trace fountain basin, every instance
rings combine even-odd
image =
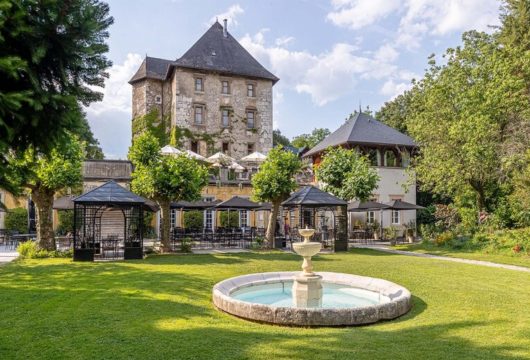
[[[369,324],[382,320],[394,319],[408,312],[411,307],[411,294],[406,288],[386,280],[347,274],[324,272],[316,273],[322,277],[323,295],[321,307],[294,307],[292,297],[292,288],[293,280],[300,272],[272,272],[245,275],[228,279],[216,284],[213,289],[213,302],[218,309],[239,317],[255,321],[292,326],[337,326]]]
[[[296,242],[291,245],[293,245],[293,249],[295,252],[303,257],[313,256],[317,254],[321,250],[322,244],[319,242]]]

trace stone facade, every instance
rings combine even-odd
[[[193,150],[204,156],[209,156],[218,151],[224,151],[234,158],[238,159],[255,150],[266,154],[272,147],[272,138],[273,124],[272,81],[263,79],[255,79],[238,76],[229,76],[211,72],[177,68],[167,81],[146,79],[133,84],[133,98],[132,111],[133,119],[156,110],[160,116],[168,119],[168,135],[172,128],[179,130],[188,129],[187,133],[179,139],[179,148]],[[228,126],[222,126],[222,110],[228,110],[229,116]],[[202,109],[202,121],[199,125],[194,117],[197,107]],[[253,128],[247,124],[247,112],[252,112],[255,118]],[[229,94],[222,94],[222,81],[227,81],[229,85]],[[203,91],[195,91],[195,79],[201,79]],[[254,88],[254,96],[247,96],[247,87],[250,83]],[[192,137],[187,136],[191,132]]]

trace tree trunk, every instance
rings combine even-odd
[[[54,236],[52,215],[53,211],[53,203],[54,191],[37,187],[32,190],[32,200],[34,201],[36,208],[36,219],[37,241],[40,248],[51,251],[56,249]]]
[[[170,237],[170,223],[171,219],[170,208],[170,201],[166,200],[157,200],[158,205],[160,206],[161,218],[160,224],[161,226],[160,232],[161,248],[161,252],[171,252]]]
[[[477,205],[479,212],[479,213],[485,210],[486,210],[486,199],[484,187],[481,182],[475,181],[470,181],[471,186],[475,191],[477,195]]]
[[[272,204],[272,211],[269,217],[268,222],[267,230],[266,234],[266,238],[268,245],[269,249],[274,247],[275,238],[276,226],[277,217],[279,212],[280,202],[278,201],[273,201]]]

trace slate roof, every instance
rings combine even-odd
[[[373,201],[371,201],[363,202],[355,201],[348,204],[348,211],[351,212],[362,212],[370,210],[374,210],[389,209],[390,207],[391,206],[385,204]]]
[[[413,139],[391,127],[375,119],[369,115],[361,112],[354,115],[335,131],[329,135],[323,140],[305,154],[304,156],[310,156],[323,151],[330,146],[336,146],[344,144],[361,144],[394,145],[410,147],[415,147],[417,146]]]
[[[282,202],[282,206],[287,207],[300,206],[298,205],[306,206],[315,207],[338,206],[347,205],[347,202],[317,188],[313,186],[306,186],[291,195],[288,199]]]
[[[165,80],[168,76],[171,66],[175,64],[174,61],[158,58],[146,56],[139,68],[133,77],[130,79],[129,84],[133,84],[133,83],[147,78],[159,80]]]
[[[202,210],[210,208],[217,204],[221,202],[220,200],[209,201],[205,201],[201,200],[199,201],[190,202],[188,201],[184,201],[172,202],[170,205],[171,208],[187,210]]]
[[[98,187],[83,194],[73,199],[74,203],[87,203],[122,204],[146,204],[147,200],[137,195],[117,184],[115,181],[111,180]]]
[[[272,80],[275,84],[279,79],[265,68],[228,32],[226,38],[223,33],[223,26],[216,21],[203,35],[184,55],[175,61],[149,57],[147,56],[136,73],[129,82],[131,84],[137,81],[147,78],[162,80],[167,79],[172,66],[203,70],[214,71],[225,74],[237,75]]]
[[[256,209],[261,207],[262,205],[260,204],[238,196],[233,196],[233,197],[220,203],[216,205],[215,206],[216,209],[240,209],[244,210],[249,209]]]

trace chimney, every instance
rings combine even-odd
[[[227,37],[228,34],[227,29],[227,19],[224,19],[223,22],[224,22],[223,33],[224,37]]]

